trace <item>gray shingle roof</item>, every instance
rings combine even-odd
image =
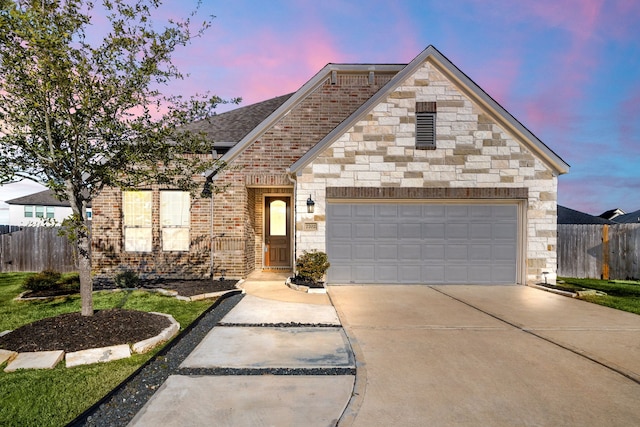
[[[51,190],[46,190],[39,192],[20,197],[5,201],[5,203],[13,205],[20,205],[43,206],[53,206],[70,207],[70,203],[66,200],[62,201],[56,198],[55,193]],[[90,207],[92,203],[88,202],[88,207]]]
[[[559,205],[557,207],[557,223],[560,224],[614,224],[614,222],[609,220],[588,214],[578,211]]]
[[[260,124],[267,117],[293,95],[292,93],[264,101],[219,114],[206,119],[195,122],[188,126],[189,130],[196,131],[203,131],[213,140],[216,146],[230,146],[238,142],[248,133]]]
[[[639,210],[632,212],[622,215],[616,217],[611,221],[618,223],[640,223],[640,210]]]

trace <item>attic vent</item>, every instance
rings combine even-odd
[[[416,102],[416,149],[432,150],[436,150],[436,135],[435,131],[436,111],[436,102]]]

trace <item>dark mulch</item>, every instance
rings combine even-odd
[[[145,289],[163,289],[176,291],[179,295],[187,297],[203,294],[236,289],[235,284],[239,281],[226,279],[222,280],[202,279],[198,280],[162,279],[148,280],[140,281],[140,288]],[[22,298],[67,296],[80,292],[77,290],[72,290],[64,289],[58,289],[31,291],[24,294]],[[114,289],[117,287],[112,284],[96,284],[93,290],[105,290]]]
[[[209,279],[203,280],[175,280],[166,279],[162,280],[158,280],[145,282],[142,284],[142,288],[149,289],[155,289],[159,288],[177,291],[179,295],[187,297],[209,293],[236,289],[235,284],[239,281],[235,280],[213,280]]]
[[[77,312],[44,319],[23,326],[0,338],[0,348],[20,352],[62,350],[69,352],[128,343],[131,344],[157,335],[164,329],[170,325],[170,321],[164,316],[138,311],[121,309],[97,310],[93,316],[82,316]]]
[[[295,276],[291,278],[291,283],[293,283],[299,286],[306,286],[310,288],[323,288],[324,286],[323,282],[317,282],[310,280],[306,280],[299,276]]]

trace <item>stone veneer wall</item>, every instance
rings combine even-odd
[[[495,121],[442,74],[435,65],[427,61],[418,71],[375,107],[369,115],[350,129],[303,170],[297,181],[297,205],[302,206],[310,193],[316,202],[314,215],[298,209],[296,223],[317,222],[317,231],[299,231],[296,237],[297,256],[305,249],[325,250],[326,212],[325,187],[416,187],[449,188],[475,187],[488,188],[523,187],[528,189],[526,221],[526,277],[529,282],[539,281],[543,271],[551,272],[554,279],[556,268],[556,216],[557,178],[549,168],[502,128]],[[435,101],[437,105],[436,128],[437,150],[415,150],[415,105],[417,101]]]
[[[230,163],[230,168],[215,178],[218,186],[228,186],[224,193],[216,195],[214,203],[214,235],[218,236],[224,232],[224,237],[217,238],[214,247],[214,257],[216,265],[226,269],[229,277],[244,277],[256,268],[262,268],[261,224],[258,230],[256,222],[262,221],[258,199],[262,187],[283,189],[289,187],[284,192],[292,192],[293,185],[286,172],[287,168],[297,160],[390,80],[393,74],[376,72],[373,84],[369,84],[369,72],[363,74],[351,73],[338,73],[334,84],[329,77],[303,100]],[[306,206],[306,201],[299,206]]]

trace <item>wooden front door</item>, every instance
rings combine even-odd
[[[291,267],[291,200],[290,196],[271,196],[265,198],[265,245],[266,249],[265,258],[265,267]]]

